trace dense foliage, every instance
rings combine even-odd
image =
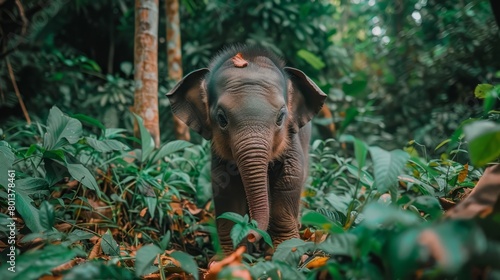
[[[432,0],[386,1],[343,0],[325,1],[272,0],[209,1],[181,0],[181,20],[184,72],[206,66],[211,56],[230,43],[258,44],[270,48],[285,58],[287,64],[304,70],[329,96],[327,104],[334,116],[315,119],[315,131],[310,153],[310,175],[302,196],[301,238],[283,242],[270,259],[258,251],[233,255],[218,273],[225,280],[246,271],[255,279],[406,279],[414,276],[426,279],[496,277],[500,274],[500,238],[497,232],[500,212],[498,202],[476,217],[459,221],[442,215],[469,194],[488,163],[497,161],[500,154],[499,96],[500,58],[498,29],[487,1],[442,1]],[[192,143],[173,140],[169,103],[163,96],[174,85],[167,78],[164,31],[160,29],[160,108],[163,145],[156,149],[140,118],[128,112],[132,102],[134,0],[90,1],[0,1],[1,44],[0,93],[0,210],[0,273],[4,279],[36,279],[50,273],[68,279],[133,279],[153,273],[157,278],[198,277],[206,273],[210,259],[220,253],[215,227],[210,185],[210,144],[198,138]],[[10,215],[9,202],[11,185],[15,185],[16,249],[16,274],[6,272]],[[255,224],[248,216],[226,215],[236,223],[233,240],[236,244]],[[21,93],[33,123],[26,126],[15,89]],[[133,137],[132,126],[135,119],[139,122],[140,138]],[[337,126],[336,137],[322,127],[333,122]],[[160,26],[166,26],[162,16]]]

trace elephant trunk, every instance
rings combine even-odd
[[[262,133],[262,128],[258,128],[259,133],[248,133],[248,129],[245,133],[240,134],[242,136],[235,146],[235,156],[244,187],[249,210],[250,218],[257,221],[259,229],[266,231],[269,225],[270,213],[268,187],[268,163],[270,151],[270,147],[269,140],[265,138],[266,133]],[[253,231],[248,236],[249,242],[255,242],[262,237],[257,233]]]

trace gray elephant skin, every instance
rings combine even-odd
[[[299,237],[299,214],[301,191],[307,177],[308,165],[308,149],[311,131],[310,121],[323,105],[326,96],[319,87],[300,70],[285,66],[283,61],[270,51],[261,48],[242,46],[236,46],[224,50],[213,59],[208,68],[199,69],[188,74],[167,94],[173,113],[192,129],[211,142],[212,159],[211,164],[212,186],[216,216],[229,212],[234,212],[242,215],[249,214],[251,218],[257,221],[259,229],[266,231],[271,235],[274,247],[285,240]],[[234,223],[225,219],[217,219],[217,229],[223,250],[227,253],[232,250],[230,232]],[[258,240],[260,237],[255,231],[249,235],[249,240]]]

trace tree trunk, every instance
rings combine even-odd
[[[135,69],[134,80],[135,84],[134,103],[133,111],[143,119],[144,125],[151,134],[154,140],[156,147],[159,147],[160,141],[158,107],[158,69],[157,60],[158,52],[157,48],[158,34],[158,0],[135,0],[135,7],[134,67]],[[136,125],[135,130],[135,136],[140,135]]]
[[[183,75],[182,64],[180,27],[179,16],[179,5],[178,0],[166,0],[166,11],[167,19],[166,23],[167,45],[167,58],[168,74],[169,78],[175,80],[176,82],[181,80]],[[189,129],[187,125],[183,123],[180,119],[173,115],[174,125],[174,129],[177,140],[178,139],[189,141],[190,139]]]

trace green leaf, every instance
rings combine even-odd
[[[494,160],[500,156],[500,125],[499,125],[491,121],[477,121],[464,126],[464,130],[465,138],[468,142],[468,146],[469,154],[472,164],[477,167],[483,166]]]
[[[440,203],[436,197],[427,195],[423,195],[425,196],[417,196],[412,204],[414,205],[420,210],[430,215],[432,217],[431,218],[435,219],[439,218],[442,214],[443,210]]]
[[[9,183],[8,179],[10,178],[7,175],[9,170],[11,170],[15,159],[15,155],[14,154],[8,146],[3,146],[3,144],[0,148],[0,186],[1,184],[6,190]],[[7,145],[8,144],[4,141],[0,141],[0,143],[3,143]]]
[[[167,143],[160,148],[155,154],[152,160],[153,163],[158,161],[165,157],[174,153],[182,150],[188,147],[194,146],[193,145],[193,144],[189,142],[182,140],[176,140]]]
[[[197,280],[199,279],[198,268],[197,264],[192,256],[184,252],[180,251],[176,251],[169,255],[175,259],[181,264],[181,268],[187,273],[190,274]]]
[[[66,166],[65,167],[65,162],[63,163],[57,160],[53,160],[48,158],[44,158],[43,160],[46,173],[45,179],[49,185],[50,186],[52,186],[61,180],[68,175],[68,170]]]
[[[73,178],[81,183],[86,187],[97,192],[99,196],[100,192],[100,191],[97,183],[95,179],[88,169],[84,166],[81,164],[67,164],[67,167],[68,171]]]
[[[40,223],[43,228],[47,231],[51,231],[53,227],[55,219],[54,209],[52,205],[47,201],[43,201],[40,207],[39,215],[40,219]]]
[[[359,112],[357,108],[353,107],[350,107],[346,109],[344,119],[341,124],[340,131],[344,131],[349,125],[350,124],[355,120],[356,116],[358,116]]]
[[[81,280],[113,279],[128,280],[135,280],[134,274],[127,268],[119,266],[115,264],[106,264],[102,261],[98,261],[92,260],[80,265],[74,267],[67,273],[63,275],[63,280],[72,280],[76,279]]]
[[[40,222],[40,215],[39,211],[33,204],[33,199],[31,198],[26,190],[32,186],[27,184],[31,181],[25,180],[26,181],[18,180],[16,183],[16,195],[15,199],[16,205],[16,211],[20,214],[24,221],[27,227],[34,233],[44,232],[44,228]]]
[[[374,168],[375,186],[379,193],[385,193],[390,190],[393,198],[397,189],[398,176],[401,174],[402,170],[409,158],[409,154],[401,150],[394,150],[389,152],[378,147],[370,147],[369,149],[371,157],[373,161]]]
[[[284,278],[280,277],[279,268],[279,267],[272,262],[258,262],[258,263],[251,267],[249,271],[252,277],[252,279],[291,279],[289,278]],[[294,279],[298,279],[296,278],[291,278]]]
[[[109,229],[108,229],[106,233],[102,236],[101,245],[101,247],[104,253],[105,254],[109,256],[119,256],[120,254],[120,248],[116,241],[114,239]]]
[[[109,139],[103,140],[99,140],[89,137],[85,137],[86,140],[88,144],[96,150],[100,152],[124,151],[130,149],[128,146],[117,140]]]
[[[302,217],[301,222],[305,225],[311,225],[319,227],[331,233],[343,233],[344,231],[342,227],[340,225],[321,214],[317,212],[308,212],[303,216]]]
[[[359,253],[359,247],[358,245],[360,241],[358,237],[354,234],[350,233],[342,233],[340,234],[335,234],[329,235],[325,241],[319,244],[317,249],[325,252],[332,255],[343,256],[348,256],[352,258],[356,258]]]
[[[141,117],[135,114],[134,115],[135,119],[136,118],[139,128],[141,137],[141,147],[142,151],[141,156],[141,162],[145,162],[146,160],[154,149],[155,148],[155,144],[153,139],[151,135],[148,130],[144,127],[143,121]]]
[[[171,238],[171,231],[167,231],[164,235],[159,243],[160,247],[162,250],[166,250],[167,249],[169,244],[170,244]]]
[[[273,245],[271,236],[265,231],[258,228],[256,227],[258,226],[252,227],[254,226],[250,227],[259,234],[260,234],[263,239],[267,245],[268,244],[272,249],[273,247]],[[252,220],[252,222],[254,221],[256,220]]]
[[[16,273],[10,273],[3,272],[5,268],[8,264],[4,263],[1,268],[2,274],[2,279],[7,280],[13,279],[17,280],[32,279],[38,279],[45,274],[49,274],[52,269],[73,259],[78,253],[75,251],[64,246],[58,245],[48,245],[46,247],[32,251],[27,252],[21,255],[16,258]]]
[[[106,128],[100,121],[96,119],[83,114],[73,114],[75,115],[71,115],[71,117],[80,121],[81,122],[97,127],[104,131]]]
[[[424,261],[420,259],[420,249],[417,240],[421,230],[420,228],[416,229],[411,228],[388,240],[387,247],[385,251],[394,279],[409,279],[411,274],[418,268],[418,263]]]
[[[318,57],[314,54],[304,49],[302,49],[297,52],[297,56],[303,59],[304,60],[314,68],[318,70],[320,70],[324,68],[326,66],[324,62]]]
[[[277,246],[276,250],[272,258],[273,261],[281,261],[286,263],[291,266],[297,266],[299,263],[301,257],[307,252],[311,250],[315,247],[315,244],[311,242],[306,242],[300,239],[296,238],[292,238],[283,242]]]
[[[217,219],[226,219],[234,222],[235,223],[240,223],[244,222],[244,217],[236,213],[232,212],[226,212],[217,217]]]
[[[342,85],[342,89],[346,95],[353,96],[358,96],[363,93],[364,93],[366,89],[368,84],[368,80],[367,79],[366,74],[362,73],[363,72],[358,72],[352,81],[343,83]]]
[[[365,207],[362,213],[364,218],[362,223],[365,227],[373,229],[377,229],[381,227],[392,227],[396,225],[409,226],[415,226],[421,223],[421,219],[413,213],[408,211],[404,211],[391,205],[387,205],[379,203],[371,203]]]
[[[157,197],[145,196],[143,197],[145,201],[148,208],[148,211],[152,219],[153,217],[154,219],[158,200]]]
[[[143,276],[152,272],[151,270],[154,268],[159,269],[153,266],[154,259],[156,259],[158,254],[163,254],[161,253],[165,252],[155,245],[149,244],[142,247],[138,250],[136,254],[135,267],[135,273],[137,277]]]
[[[355,157],[358,164],[359,172],[361,172],[361,169],[365,166],[367,154],[368,152],[368,146],[367,144],[351,135],[341,135],[340,139],[338,140],[341,142],[349,142],[354,144]]]
[[[44,143],[43,147],[48,150],[54,150],[64,146],[68,144],[73,144],[77,142],[81,137],[82,133],[82,124],[77,120],[69,117],[65,115],[55,106],[50,110],[47,122],[47,131],[44,136]]]
[[[489,91],[493,89],[493,85],[489,84],[480,84],[478,85],[477,85],[474,91],[474,94],[476,98],[482,99],[486,98],[486,97],[489,92]]]
[[[241,223],[235,223],[233,227],[230,232],[230,236],[233,242],[233,247],[236,248],[240,242],[246,238],[250,232],[250,228],[245,224]]]

